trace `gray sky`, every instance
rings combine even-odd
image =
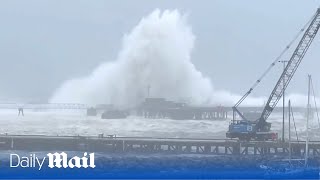
[[[36,99],[47,100],[58,86],[67,79],[85,75],[89,73],[102,62],[115,59],[119,50],[123,34],[129,32],[139,21],[143,16],[147,15],[155,9],[178,9],[189,14],[189,22],[197,38],[192,56],[193,62],[201,72],[210,77],[216,89],[224,89],[234,93],[243,94],[262,73],[314,13],[316,9],[320,4],[320,0],[266,0],[262,1],[252,0],[199,0],[160,0],[156,1],[144,0],[0,0],[0,97],[10,99]],[[320,86],[320,35],[318,35],[290,85],[288,91],[296,93],[306,93],[306,73],[312,74],[318,93]],[[275,84],[282,66],[278,65],[261,84],[254,95],[268,95]]]

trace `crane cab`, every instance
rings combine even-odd
[[[266,123],[263,130],[267,130],[265,131],[258,131],[257,124],[254,122],[246,120],[233,120],[229,125],[229,129],[225,136],[228,138],[237,138],[240,140],[248,140],[246,141],[253,140],[275,140],[278,138],[278,134],[273,132],[270,132],[271,123]]]
[[[247,133],[252,132],[255,124],[254,125],[251,121],[245,120],[234,120],[236,121],[232,121],[229,125],[229,132],[235,132],[242,133],[246,132]]]

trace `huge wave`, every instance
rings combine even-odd
[[[134,106],[140,103],[147,97],[159,97],[177,101],[184,101],[196,105],[203,105],[207,104],[214,105],[220,104],[225,105],[231,105],[237,101],[241,96],[224,91],[216,90],[209,79],[202,74],[194,65],[191,60],[192,51],[194,47],[195,37],[190,26],[187,21],[187,16],[181,13],[177,10],[169,10],[161,11],[157,9],[147,16],[141,19],[139,23],[127,34],[123,38],[122,47],[117,56],[116,60],[105,62],[92,71],[92,73],[86,76],[66,81],[55,91],[49,101],[52,103],[81,103],[93,105],[100,104],[113,104],[117,106],[126,107]],[[261,97],[259,98],[250,98],[244,103],[247,105],[262,106],[267,97]],[[297,95],[291,95],[291,97],[297,99],[296,103],[305,106],[305,96]]]
[[[122,49],[120,51],[116,60],[106,62],[95,69],[90,75],[80,78],[68,80],[55,92],[49,102],[68,102],[92,104],[114,104],[120,106],[132,106],[137,104],[144,100],[149,95],[152,97],[161,97],[173,100],[183,100],[195,104],[215,104],[228,102],[232,102],[232,98],[226,99],[226,92],[215,92],[210,80],[197,70],[191,60],[191,55],[194,45],[195,37],[190,26],[188,25],[186,15],[182,14],[176,10],[168,10],[164,11],[156,10],[149,15],[143,18],[131,32],[123,37]]]

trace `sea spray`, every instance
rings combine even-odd
[[[143,101],[148,95],[148,89],[150,86],[150,96],[155,97],[163,97],[172,100],[187,100],[194,104],[211,104],[216,102],[221,103],[217,98],[221,99],[219,96],[214,98],[214,91],[210,80],[197,70],[191,61],[191,55],[194,45],[195,37],[190,26],[188,25],[186,15],[182,14],[176,10],[167,10],[162,12],[159,10],[155,10],[149,15],[143,18],[133,30],[123,38],[122,48],[116,60],[102,64],[94,70],[90,75],[84,77],[66,81],[54,94],[49,102],[68,102],[92,104],[107,103],[114,104],[120,106],[133,106]]]
[[[233,105],[241,96],[224,91],[215,90],[210,80],[197,70],[191,60],[192,52],[194,46],[195,36],[192,31],[192,29],[187,22],[187,16],[181,13],[177,10],[169,10],[161,11],[157,9],[140,21],[137,26],[133,28],[131,32],[123,36],[122,48],[118,54],[116,60],[103,63],[86,76],[66,81],[56,90],[49,101],[52,103],[83,103],[92,105],[101,104],[113,104],[122,107],[127,107],[134,106],[140,103],[147,97],[149,92],[151,97],[160,97],[178,101],[186,101],[194,105]],[[244,103],[244,105],[255,106],[261,106],[266,102],[267,97],[254,98],[250,97]]]

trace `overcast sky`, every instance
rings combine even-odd
[[[147,15],[157,8],[162,9],[178,9],[188,14],[188,20],[196,37],[195,48],[192,55],[192,60],[198,70],[210,78],[216,89],[227,90],[234,93],[243,94],[263,72],[314,13],[320,4],[320,0],[266,0],[262,1],[252,0],[160,0],[156,1],[144,0],[0,0],[0,97],[8,99],[26,99],[47,100],[53,93],[65,80],[85,75],[89,73],[102,62],[115,60],[120,47],[122,36],[133,28],[143,16]],[[308,73],[312,74],[319,95],[320,93],[320,35],[318,35],[290,85],[288,91],[292,93],[306,93],[307,83],[306,78]],[[276,81],[282,68],[279,63],[261,84],[254,95],[261,96],[268,96]],[[288,60],[289,55],[282,60]]]

